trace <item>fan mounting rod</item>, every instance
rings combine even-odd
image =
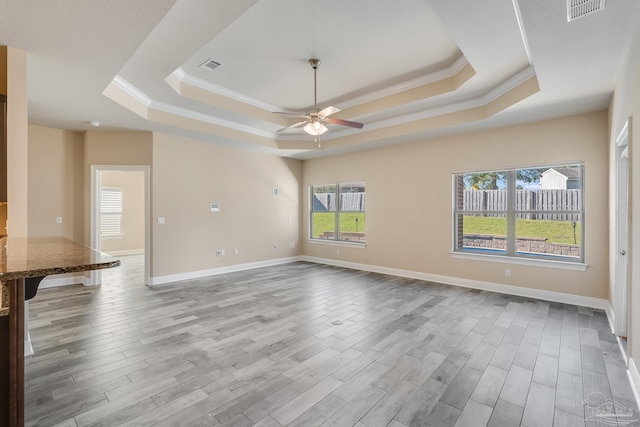
[[[314,109],[316,113],[318,112],[317,105],[317,71],[318,67],[320,64],[320,60],[316,58],[312,58],[308,60],[309,65],[310,64],[314,71]]]

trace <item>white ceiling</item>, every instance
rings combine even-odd
[[[636,0],[609,0],[604,10],[567,23],[565,2],[557,0],[400,0],[394,1],[346,0],[84,0],[0,0],[0,43],[28,52],[29,123],[71,130],[90,130],[89,120],[100,121],[103,129],[156,130],[304,159],[451,133],[606,109],[634,33],[640,30],[640,3]],[[362,130],[332,125],[322,138],[324,149],[317,150],[312,138],[299,130],[280,133],[275,132],[293,121],[271,111],[309,111],[313,106],[313,72],[306,61],[313,56],[322,59],[317,75],[319,108],[334,105],[344,110],[335,116],[365,123]],[[198,66],[210,57],[223,64],[212,72]]]

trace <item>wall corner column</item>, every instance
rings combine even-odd
[[[8,222],[7,233],[12,237],[27,237],[28,233],[28,113],[27,86],[27,53],[8,46],[0,46],[0,93],[6,95],[7,101],[7,124],[6,133],[7,151],[6,156],[2,161],[6,162],[7,170],[7,216]]]

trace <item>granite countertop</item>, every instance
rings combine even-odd
[[[12,238],[0,238],[0,281],[4,282],[10,280],[15,279],[85,271],[116,267],[120,265],[120,261],[108,255],[61,237],[25,238]]]

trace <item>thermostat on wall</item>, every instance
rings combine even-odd
[[[210,206],[210,211],[213,212],[220,212],[221,206],[219,203],[211,203]]]

